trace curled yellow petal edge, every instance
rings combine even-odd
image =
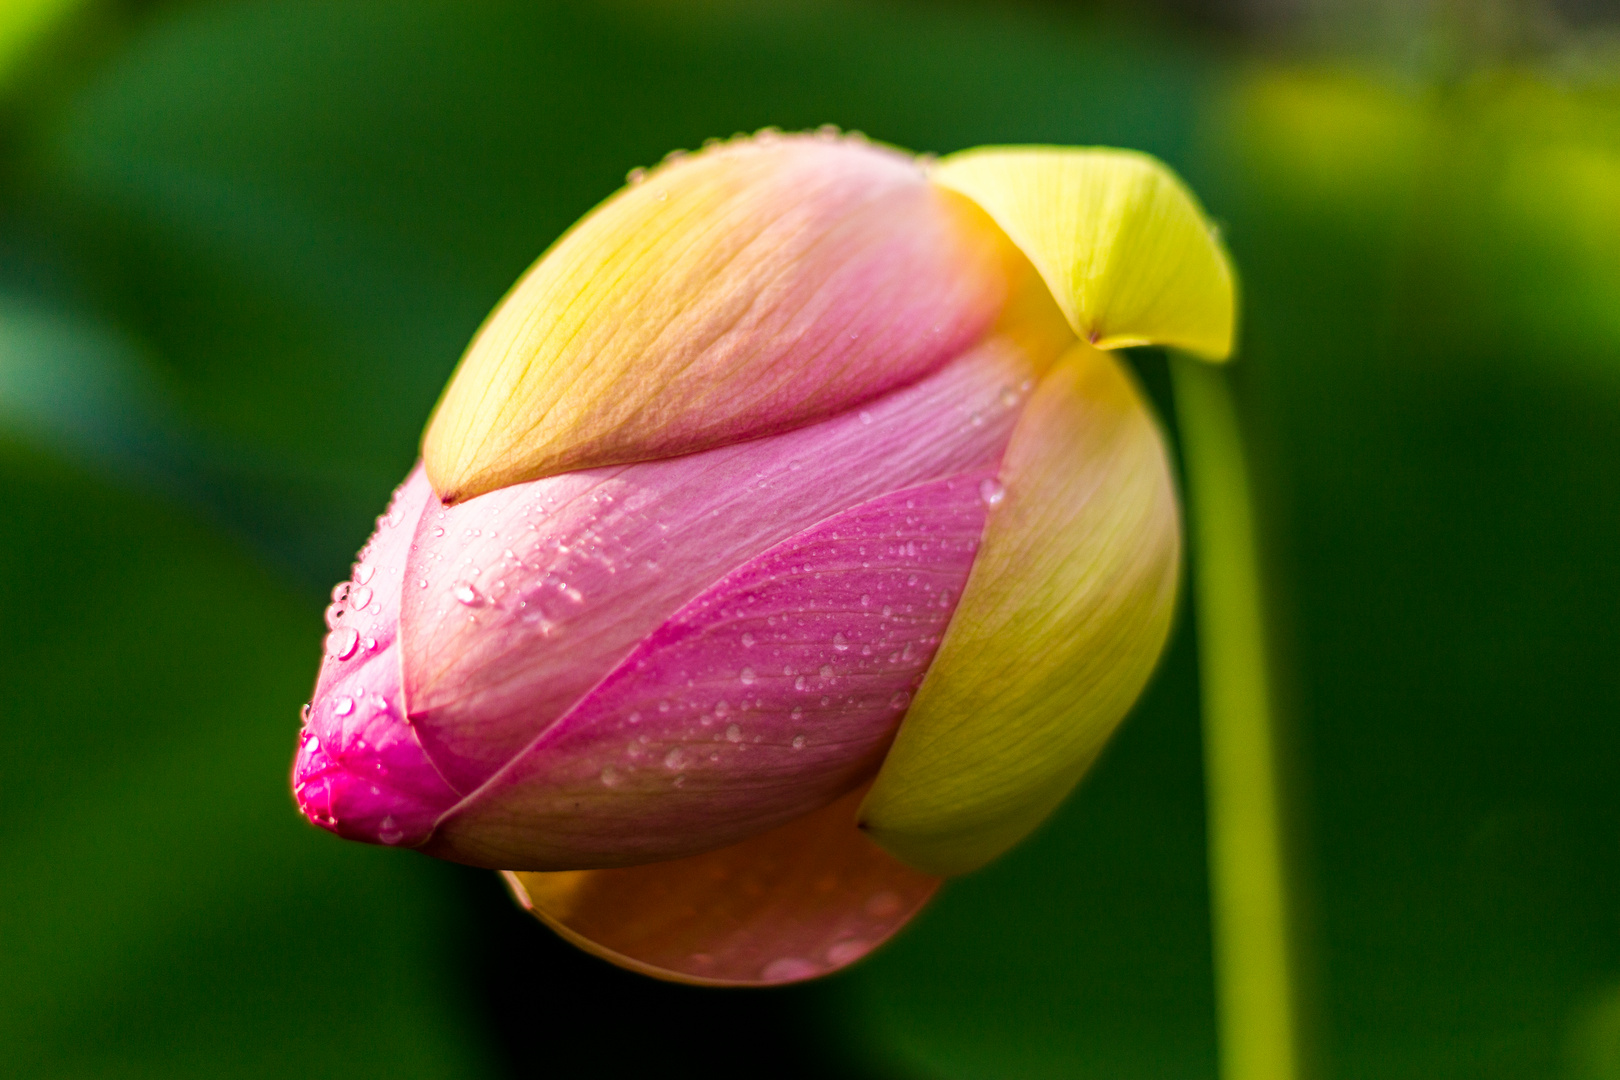
[[[1005,493],[989,517],[981,551],[939,652],[860,811],[860,823],[881,846],[917,868],[940,874],[964,873],[993,859],[1034,829],[1078,783],[1145,686],[1168,635],[1180,573],[1180,520],[1163,439],[1129,374],[1102,350],[1145,344],[1170,345],[1215,362],[1231,355],[1236,317],[1236,278],[1216,231],[1184,184],[1153,157],[1131,151],[1056,147],[985,147],[949,156],[933,166],[930,179],[977,202],[1029,259],[1080,340],[1037,386],[1000,469]]]
[[[1114,148],[978,147],[939,160],[929,175],[935,183],[969,197],[986,211],[1038,269],[1078,337],[1102,349],[1155,344],[1180,348],[1208,360],[1223,360],[1233,351],[1236,279],[1219,237],[1191,192],[1165,165],[1149,155]]]
[[[1135,384],[1114,357],[1077,343],[1035,387],[1001,467],[1004,491],[990,512],[985,538],[955,615],[860,813],[859,823],[877,843],[910,866],[935,874],[963,873],[992,860],[1038,825],[1079,781],[1142,690],[1161,652],[1173,614],[1180,562],[1180,521],[1163,440]]]

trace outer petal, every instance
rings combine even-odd
[[[426,838],[438,817],[459,799],[427,758],[406,719],[401,685],[397,630],[403,574],[415,523],[433,493],[420,467],[400,486],[355,566],[351,581],[338,587],[327,617],[331,628],[313,700],[309,706],[293,772],[293,790],[301,808],[312,821],[348,839],[387,844],[416,845]]]
[[[999,462],[1026,390],[1047,359],[997,336],[929,378],[849,414],[783,435],[669,460],[579,472],[514,486],[422,515],[410,561],[401,629],[412,723],[444,775],[465,794],[474,790],[560,716],[683,605],[736,567],[814,523],[882,493]]]
[[[595,466],[669,457],[784,430],[833,415],[925,375],[968,347],[993,323],[1004,301],[1013,253],[1000,232],[973,203],[929,183],[911,157],[856,141],[781,136],[729,143],[660,168],[594,210],[537,262],[480,329],[441,401],[424,439],[424,458],[435,489],[447,503],[538,477]]]
[[[730,844],[811,812],[871,778],[930,661],[973,564],[986,516],[980,488],[994,473],[989,469],[882,496],[818,524],[727,575],[654,632],[595,689],[475,794],[443,819],[426,851],[437,856],[494,868],[539,870],[626,865],[680,857]]]
[[[956,873],[976,868],[1012,845],[1043,819],[1079,780],[1143,687],[1163,646],[1172,614],[1179,564],[1179,522],[1165,448],[1137,390],[1113,358],[1078,344],[1037,388],[1021,418],[1000,471],[1005,494],[991,512],[983,546],[944,641],[859,816],[864,828],[891,853],[930,873]]]
[[[852,825],[859,790],[816,813],[730,847],[690,858],[629,868],[545,873],[509,872],[506,877],[520,903],[571,942],[618,965],[664,979],[710,985],[768,985],[790,983],[830,973],[854,962],[891,936],[925,904],[940,880],[906,867],[876,847]]]
[[[993,147],[966,151],[941,160],[931,174],[936,183],[971,197],[992,216],[1041,273],[1077,335],[1103,349],[1157,343],[1183,348],[1210,359],[1224,359],[1231,352],[1235,309],[1233,272],[1216,234],[1190,192],[1162,163],[1144,154],[1118,150],[1045,147]]]

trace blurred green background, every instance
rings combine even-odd
[[[986,871],[958,881],[886,951],[823,984],[756,994],[661,986],[578,955],[514,909],[492,875],[338,841],[295,815],[285,776],[318,657],[322,605],[414,454],[421,423],[471,332],[519,271],[636,166],[733,131],[836,123],[920,151],[1005,142],[1124,145],[1157,153],[1188,177],[1222,227],[1243,277],[1244,325],[1236,382],[1262,482],[1268,571],[1296,725],[1319,1073],[1344,1078],[1620,1078],[1620,143],[1618,13],[1599,3],[1236,3],[617,2],[588,5],[411,0],[185,3],[6,0],[0,7],[0,1024],[0,1072],[21,1077],[504,1077],[608,1075],[918,1078],[1213,1078],[1216,1056],[1193,627],[1187,609],[1154,685],[1085,786],[1036,837]],[[1164,357],[1133,357],[1172,427]]]

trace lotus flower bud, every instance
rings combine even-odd
[[[760,135],[665,163],[596,208],[533,266],[478,332],[427,427],[421,465],[402,483],[329,610],[325,655],[293,768],[293,791],[309,820],[342,836],[505,871],[517,898],[570,939],[623,965],[671,979],[730,984],[784,983],[839,969],[895,932],[949,875],[978,867],[1025,836],[1074,786],[1144,686],[1165,641],[1177,586],[1180,523],[1162,438],[1129,374],[1105,349],[1158,341],[1222,357],[1230,347],[1233,280],[1219,246],[1187,191],[1152,159],[1115,151],[981,149],[930,163],[850,137]]]

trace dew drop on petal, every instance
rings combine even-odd
[[[761,973],[761,980],[768,982],[783,982],[807,979],[820,973],[821,968],[808,960],[795,957],[786,957],[774,960],[765,966]]]
[[[373,593],[369,587],[359,586],[350,593],[350,605],[357,610],[366,608],[372,599]]]
[[[755,644],[755,636],[750,632],[746,632],[741,635],[741,643],[746,647],[750,647]]]
[[[806,738],[803,734],[794,736],[791,742],[792,749],[797,750],[802,750],[806,744]],[[795,710],[797,713],[799,710]]]
[[[843,966],[853,962],[864,956],[871,950],[871,946],[866,942],[858,940],[849,940],[834,944],[827,951],[826,956],[828,963],[834,966]]]
[[[889,704],[892,709],[901,710],[906,708],[909,704],[910,700],[910,696],[908,692],[901,690],[892,695]]]
[[[685,763],[685,757],[681,747],[675,747],[668,751],[663,760],[665,766],[671,769],[680,769]]]
[[[741,742],[743,737],[742,731],[739,725],[733,723],[727,727],[725,734],[726,739],[731,742],[736,743]]]
[[[834,635],[833,642],[833,646],[837,651],[842,652],[847,651],[850,647],[847,639],[841,631]],[[823,668],[823,677],[827,676],[829,669]]]
[[[1000,503],[1005,498],[1005,489],[1003,484],[995,478],[985,478],[979,484],[979,494],[982,501],[989,506],[994,506]]]
[[[399,829],[393,817],[389,815],[384,817],[380,823],[377,837],[380,842],[386,845],[393,845],[399,843],[403,838],[403,830]]]
[[[359,640],[359,632],[353,627],[344,627],[334,630],[325,637],[325,649],[327,656],[339,660],[345,660],[355,653]]]
[[[824,679],[830,679],[834,677],[835,672],[831,665],[822,665],[819,671],[820,677]]]
[[[480,593],[470,584],[464,583],[453,587],[452,594],[459,603],[468,606],[476,606],[481,600]]]
[[[359,585],[367,585],[374,575],[376,567],[364,562],[355,565],[353,575],[355,583]]]
[[[740,674],[740,681],[745,685],[751,685],[756,682],[757,676],[753,669],[744,667]]]
[[[346,696],[342,696],[334,699],[333,710],[334,714],[340,717],[349,716],[354,710],[355,704],[352,698]]]
[[[600,780],[603,785],[609,787],[614,787],[620,782],[620,774],[611,764],[603,768],[600,773]]]

